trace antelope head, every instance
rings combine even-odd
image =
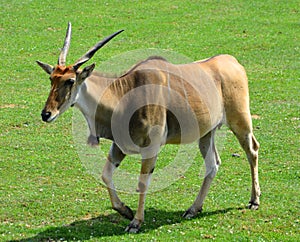
[[[50,122],[54,121],[57,117],[65,111],[76,102],[76,97],[80,88],[80,86],[84,81],[84,80],[90,76],[95,67],[95,64],[92,64],[82,69],[78,68],[90,59],[91,59],[97,51],[108,42],[117,35],[123,31],[123,30],[118,31],[99,42],[94,46],[85,54],[80,58],[72,65],[66,66],[66,57],[70,46],[71,36],[71,23],[69,23],[68,26],[64,43],[63,47],[59,56],[57,65],[53,66],[39,61],[37,63],[44,71],[50,75],[51,89],[47,100],[44,108],[41,114],[42,120],[46,122]]]

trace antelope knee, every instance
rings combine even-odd
[[[113,171],[114,170],[113,165],[109,162],[107,162],[104,167],[102,173],[102,179],[104,182],[104,183],[108,184],[110,181],[111,183]]]
[[[140,182],[138,183],[138,187],[137,191],[140,193],[145,193],[146,191],[146,184],[142,183],[144,182]]]
[[[204,177],[207,177],[211,179],[213,179],[216,175],[218,171],[218,166],[216,165],[217,166],[207,168],[206,172],[206,176]]]
[[[103,172],[101,177],[104,183],[107,184],[109,183],[111,179],[110,176],[107,175],[107,173]]]

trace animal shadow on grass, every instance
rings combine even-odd
[[[76,221],[72,223],[58,227],[51,227],[33,237],[17,240],[12,240],[9,242],[19,242],[62,241],[78,241],[87,240],[93,238],[97,238],[114,236],[128,234],[124,231],[130,220],[123,219],[118,213],[108,215],[101,215],[97,217]],[[179,223],[186,221],[182,216],[185,211],[169,211],[159,210],[152,208],[145,211],[146,218],[141,229],[141,233],[147,233],[147,231],[154,230],[164,225],[167,225]],[[226,209],[200,213],[195,219],[200,219],[203,217],[212,216],[218,214],[225,214],[232,210],[240,210],[245,208],[228,208]]]

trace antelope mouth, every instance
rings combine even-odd
[[[58,112],[55,114],[51,114],[51,112],[44,112],[44,110],[41,114],[42,118],[43,121],[49,123],[54,122],[57,118],[59,116],[59,112]]]
[[[55,121],[57,119],[58,115],[57,113],[57,115],[50,117],[46,122],[50,123]]]

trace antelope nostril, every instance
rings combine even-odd
[[[42,120],[46,122],[51,116],[51,112],[48,112],[42,111],[41,116],[42,116]]]

